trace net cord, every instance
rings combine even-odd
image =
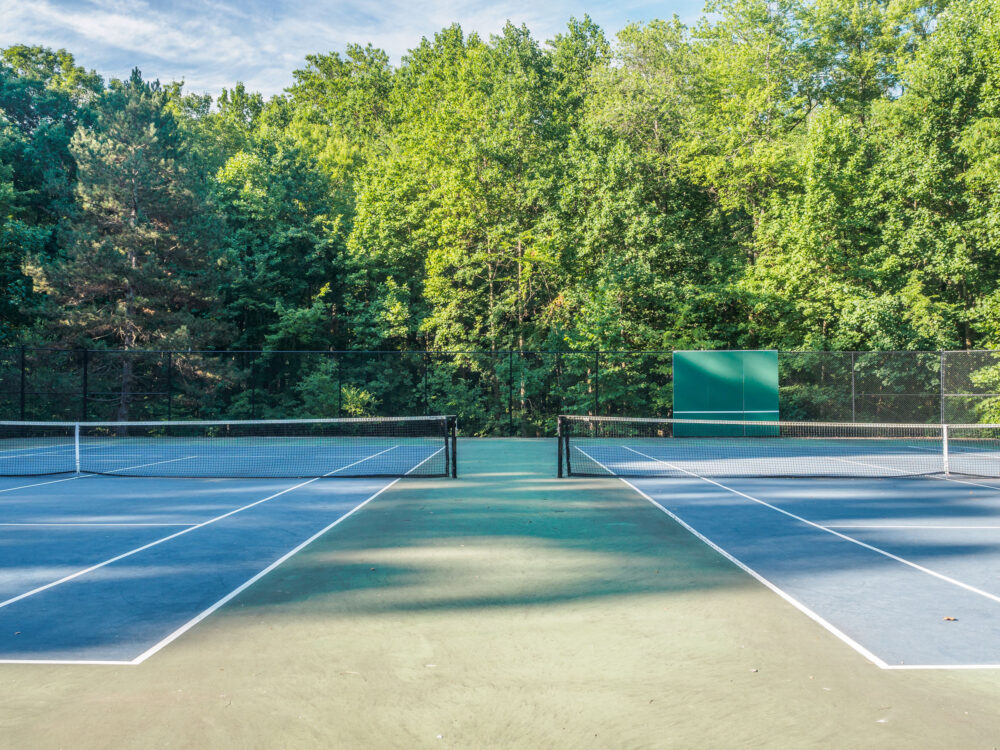
[[[572,424],[589,425],[593,429],[605,424],[611,430],[617,425],[682,425],[760,427],[789,429],[797,432],[773,436],[778,438],[791,437],[802,440],[814,437],[820,440],[839,439],[869,439],[863,432],[885,430],[887,435],[872,434],[871,439],[883,437],[890,439],[905,438],[908,432],[917,433],[918,437],[933,437],[937,445],[938,472],[947,477],[956,473],[954,458],[963,459],[957,473],[992,477],[999,476],[994,469],[987,473],[969,472],[961,444],[956,454],[954,440],[1000,440],[989,433],[1000,433],[1000,424],[994,423],[857,423],[727,420],[693,420],[669,418],[598,417],[583,415],[559,415],[557,436],[558,452],[557,472],[562,476],[574,476],[571,464],[573,442],[588,437],[589,431],[585,430],[583,435],[573,432]],[[765,435],[693,436],[693,438],[708,437],[731,438],[735,440],[771,437]],[[761,472],[759,476],[785,476],[785,474]],[[796,472],[788,476],[809,476],[809,474]],[[597,439],[614,435],[597,435]]]
[[[232,420],[150,421],[90,421],[70,422],[48,421],[0,421],[0,427],[62,427],[67,428],[116,427],[188,427],[230,425],[252,425],[341,424],[427,422],[437,422],[448,419],[448,416],[409,416],[407,417],[367,417],[345,418],[287,419]]]
[[[819,427],[842,428],[846,426],[861,428],[882,427],[907,430],[1000,430],[1000,423],[989,423],[969,422],[963,423],[949,422],[945,424],[921,422],[792,422],[784,420],[722,419],[675,419],[671,417],[590,417],[577,414],[565,414],[558,417],[565,424],[572,422],[601,422],[610,423],[614,422],[644,424],[735,425],[741,425],[745,427]],[[28,424],[25,422],[14,422],[10,424]]]
[[[644,418],[568,415],[559,416],[565,422],[662,424],[723,425],[798,427],[821,428],[842,428],[846,425],[854,427],[903,429],[940,430],[946,426],[951,429],[978,430],[985,430],[989,429],[1000,430],[1000,423],[948,423],[944,425],[939,423],[851,422],[834,422],[742,420],[700,420],[665,418]]]

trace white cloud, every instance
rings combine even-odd
[[[588,11],[568,1],[543,5],[534,0],[442,2],[435,0],[320,0],[310,3],[291,0],[57,0],[0,0],[0,47],[21,43],[68,49],[81,65],[112,77],[125,77],[133,67],[139,67],[147,78],[185,81],[188,90],[214,93],[239,81],[268,95],[278,93],[292,82],[292,70],[301,67],[307,54],[341,51],[350,43],[370,43],[387,51],[395,62],[424,38],[458,21],[466,32],[476,31],[485,36],[499,32],[506,21],[526,25],[537,39],[546,40],[563,30],[570,16],[581,17]],[[676,9],[660,3],[616,3],[612,0],[599,0],[591,5],[590,15],[611,36],[627,22],[671,15],[674,10],[691,17],[698,9],[692,0],[677,0]]]

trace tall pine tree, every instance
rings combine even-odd
[[[165,90],[156,82],[145,82],[137,69],[127,81],[114,81],[96,104],[92,127],[78,129],[70,146],[78,168],[77,194],[78,216],[65,227],[60,255],[45,268],[46,281],[59,321],[56,327],[64,343],[101,345],[128,350],[136,348],[201,348],[221,340],[222,327],[211,314],[213,296],[219,285],[216,257],[220,234],[206,202],[207,186],[185,162],[187,147]],[[126,419],[134,377],[131,358],[123,356],[118,419]]]

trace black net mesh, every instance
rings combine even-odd
[[[675,477],[901,477],[953,473],[992,477],[1000,476],[1000,427],[993,425],[958,425],[790,422],[748,422],[560,416],[559,472],[572,476]]]
[[[0,475],[17,476],[78,472],[127,476],[190,477],[358,477],[447,476],[455,474],[455,418],[443,417],[233,421],[64,423],[0,422]]]

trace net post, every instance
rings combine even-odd
[[[80,423],[74,423],[74,452],[75,474],[81,474],[80,448]]]
[[[557,420],[557,478],[563,478],[564,474],[563,467],[562,440],[562,435],[563,417],[558,415]]]
[[[451,451],[450,438],[451,422],[450,417],[445,416],[443,422],[444,452],[445,461],[444,476],[450,476],[451,470]]]
[[[457,416],[449,417],[450,427],[451,451],[451,478],[457,478]]]
[[[569,421],[565,419],[562,432],[563,436],[564,460],[566,476],[572,476],[572,470],[570,456],[570,430]]]
[[[943,465],[943,471],[945,476],[949,476],[949,427],[946,423],[941,425],[942,431]]]

